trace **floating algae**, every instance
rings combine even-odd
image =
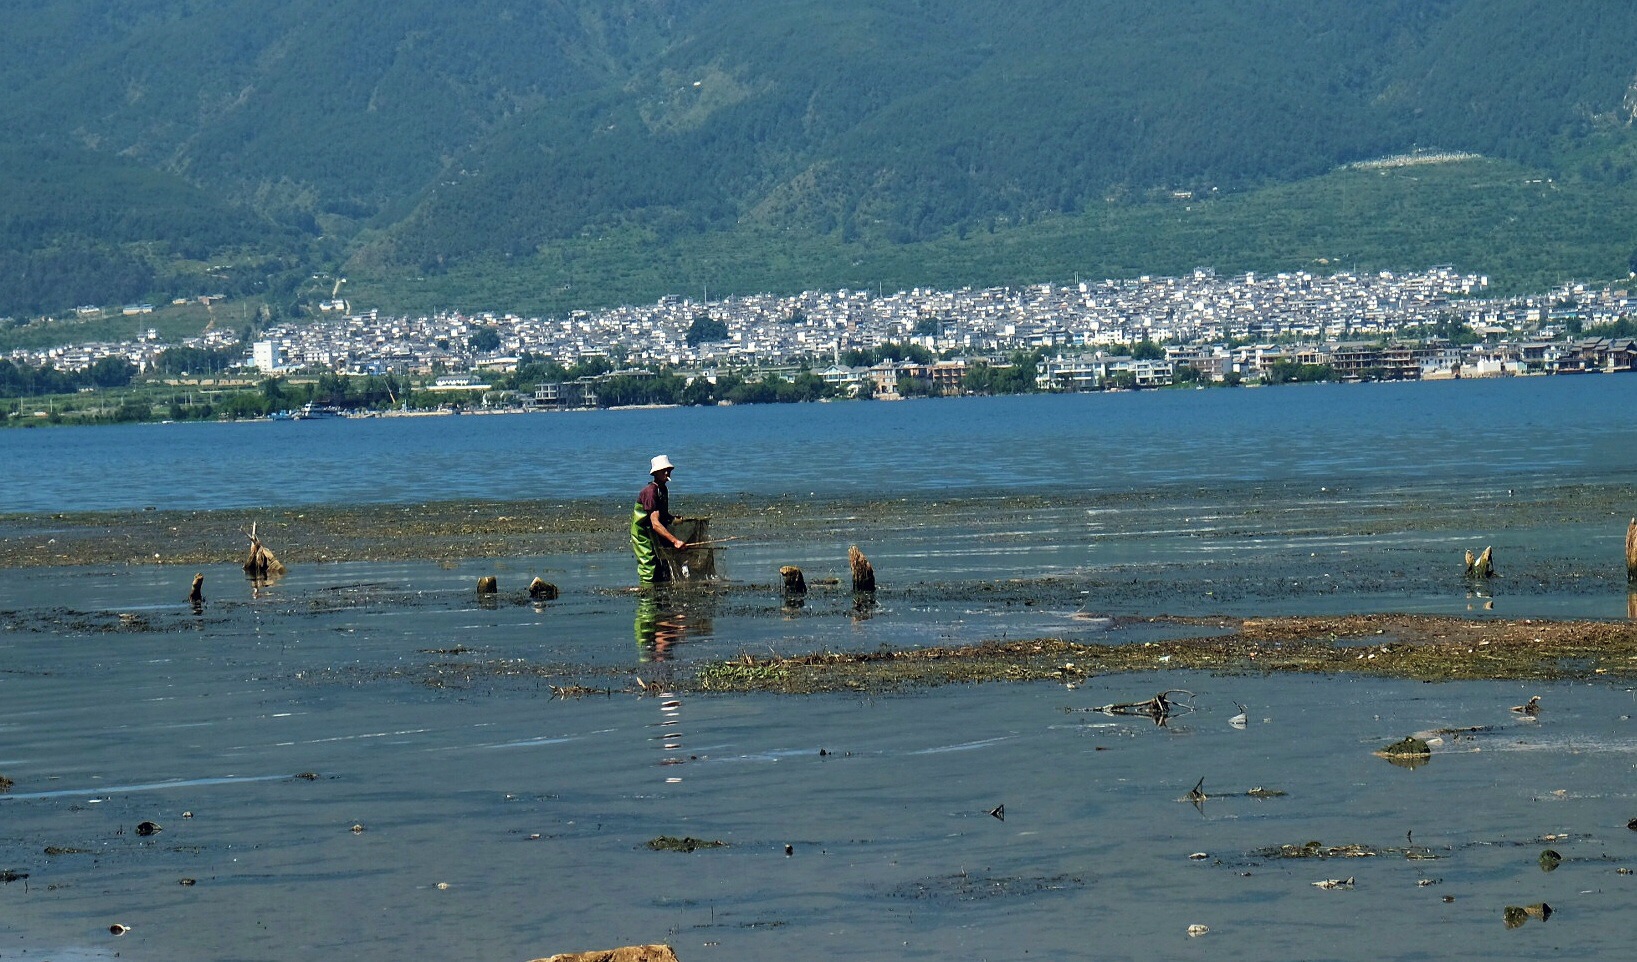
[[[723,848],[728,847],[728,843],[718,840],[704,840],[692,837],[659,836],[648,841],[646,846],[655,851],[664,851],[690,853],[703,848]]]

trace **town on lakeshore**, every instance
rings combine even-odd
[[[893,293],[845,290],[699,300],[673,295],[652,304],[540,317],[451,312],[412,318],[354,309],[343,299],[323,301],[305,323],[272,323],[243,343],[238,332],[214,328],[178,344],[163,344],[154,333],[129,341],[9,352],[13,367],[77,372],[114,358],[138,374],[156,371],[166,351],[179,347],[233,356],[231,368],[195,381],[216,386],[339,375],[409,379],[421,398],[442,398],[444,408],[528,409],[611,405],[598,388],[610,379],[669,376],[695,381],[817,378],[833,397],[987,393],[972,373],[1032,364],[1033,371],[1011,371],[1013,390],[1083,390],[1313,380],[1416,380],[1634,370],[1637,344],[1630,336],[1635,302],[1626,290],[1575,285],[1531,296],[1489,297],[1489,278],[1437,266],[1424,272],[1320,275],[1304,272],[1220,276],[1205,267],[1183,276],[945,291],[918,289]],[[549,361],[571,377],[525,384],[511,376],[531,362]],[[172,386],[189,380],[179,372],[164,372]],[[602,361],[584,374],[587,359]]]

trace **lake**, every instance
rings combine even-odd
[[[0,823],[0,958],[56,959],[529,958],[661,940],[694,960],[1137,958],[1620,958],[1630,942],[1637,818],[1637,696],[1624,681],[1443,683],[1182,672],[1096,677],[1079,686],[979,684],[893,694],[682,696],[666,683],[695,665],[747,653],[855,650],[1038,636],[1142,643],[1154,629],[1119,627],[1106,615],[1422,611],[1473,616],[1625,618],[1628,600],[1621,555],[1626,519],[1637,512],[1637,377],[1591,376],[1457,383],[1304,387],[932,401],[0,432],[0,512],[38,514],[148,506],[216,508],[534,498],[630,500],[653,453],[678,462],[672,497],[820,498],[841,506],[824,536],[733,544],[724,566],[733,591],[647,603],[632,594],[628,552],[295,566],[277,585],[253,591],[229,561],[206,568],[208,604],[197,614],[181,601],[194,569],[158,565],[0,570]],[[866,543],[886,586],[873,610],[819,592],[800,610],[757,588],[782,563],[841,572],[848,543]],[[1085,709],[1184,688],[1194,709],[1164,725]],[[556,602],[478,601],[469,585],[486,572],[514,586],[539,573],[563,589]],[[1451,729],[1425,766],[1400,768],[1370,754],[1406,733]],[[1459,576],[1460,550],[1494,544],[1503,577],[1477,588]],[[848,513],[849,500],[903,499],[892,518]],[[650,850],[660,835],[727,843],[687,853]],[[1543,903],[1553,912],[1509,927],[1503,909]],[[572,680],[608,694],[553,697]],[[1538,719],[1509,711],[1540,694]]]

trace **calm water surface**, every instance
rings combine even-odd
[[[678,465],[677,488],[703,494],[820,495],[935,494],[1073,489],[1118,492],[1252,481],[1365,484],[1387,488],[1457,487],[1493,479],[1509,486],[1545,479],[1555,484],[1630,477],[1637,472],[1637,378],[1613,375],[1412,384],[1292,386],[1274,389],[1215,390],[458,417],[155,425],[0,432],[0,513],[143,507],[203,508],[312,503],[409,503],[454,499],[628,497],[642,482],[650,453],[666,452]]]
[[[868,612],[819,591],[799,610],[752,588],[646,606],[627,592],[629,560],[619,553],[433,563],[308,565],[256,595],[231,566],[206,569],[209,603],[200,615],[181,604],[191,569],[0,570],[0,772],[15,784],[0,800],[1,958],[182,960],[419,957],[521,960],[563,951],[665,940],[695,960],[1136,958],[1265,959],[1622,958],[1630,949],[1637,864],[1636,697],[1624,684],[1446,683],[1168,673],[1092,679],[1081,687],[986,685],[873,697],[637,696],[633,686],[745,651],[849,650],[1044,635],[1141,643],[1148,636],[1102,617],[1119,613],[1415,610],[1517,616],[1625,617],[1628,593],[1617,560],[1626,516],[1637,513],[1636,377],[525,416],[0,432],[1,511],[522,497],[629,497],[651,452],[683,463],[676,492],[873,498],[892,491],[928,507],[912,520],[865,533],[839,517],[834,541],[736,545],[725,566],[730,581],[753,584],[782,562],[835,574],[847,541],[867,534],[888,589]],[[938,514],[941,496],[1048,495],[1067,488],[1107,498],[1106,508],[1023,512],[992,524]],[[1082,709],[1187,688],[1197,709],[1164,728]],[[1413,731],[1475,727],[1417,769],[1396,768],[1370,752]],[[558,602],[475,604],[468,587],[483,572],[512,588],[541,573],[564,589]],[[1497,544],[1504,577],[1480,593],[1443,571],[1464,545]],[[1370,847],[1373,858],[1272,859],[1267,850],[1309,841]],[[646,848],[659,834],[725,841],[729,847],[673,855]],[[238,479],[272,462],[295,481],[252,493]],[[576,671],[611,695],[565,700],[551,694]],[[1503,907],[1541,902],[1555,913],[1508,930]],[[1507,711],[1537,693],[1547,708],[1536,722]],[[1566,859],[1548,874],[1537,861],[1545,847]],[[461,667],[516,663],[518,675]],[[1203,777],[1207,801],[1180,800]]]

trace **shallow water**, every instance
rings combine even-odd
[[[624,552],[461,561],[302,565],[258,591],[231,565],[207,566],[203,610],[183,604],[193,568],[0,569],[0,773],[15,782],[0,804],[1,958],[204,960],[530,958],[563,951],[667,940],[686,962],[703,959],[1618,958],[1628,952],[1637,817],[1637,696],[1621,684],[1415,683],[1389,680],[1164,673],[1093,678],[1081,686],[989,684],[870,696],[679,696],[665,690],[674,673],[741,653],[853,650],[1043,636],[1138,643],[1177,629],[1127,623],[1115,615],[1411,611],[1491,617],[1625,618],[1621,541],[1637,496],[1631,424],[1563,423],[1552,413],[1612,404],[1635,378],[1459,386],[1459,404],[1434,385],[1316,391],[1270,447],[1266,391],[1028,400],[1023,444],[995,435],[1016,407],[985,405],[808,406],[783,423],[766,413],[656,412],[585,416],[601,427],[581,466],[546,471],[557,497],[596,495],[591,473],[633,453],[618,424],[674,428],[697,465],[730,448],[692,490],[747,491],[751,457],[773,466],[766,491],[786,498],[806,486],[879,499],[907,478],[903,513],[851,512],[842,496],[822,537],[735,541],[721,558],[726,584],[638,599]],[[311,500],[467,494],[519,473],[509,433],[558,423],[546,417],[483,419],[458,442],[431,428],[322,425],[391,449],[392,431],[424,430],[423,447],[454,446],[381,488],[314,442]],[[144,504],[170,463],[194,464],[195,429],[171,425],[111,454],[7,495],[72,508]],[[874,453],[866,468],[789,456],[817,416],[838,413]],[[1082,710],[1186,688],[1196,709],[1165,725]],[[1475,726],[1412,771],[1370,754],[1411,732]],[[863,542],[883,581],[873,607],[815,581],[845,575],[845,548]],[[1381,851],[1366,858],[1275,859],[1265,850],[1312,841]],[[210,473],[248,454],[229,444],[189,496],[208,506],[244,496]],[[1460,552],[1494,544],[1503,577],[1475,586],[1459,576]],[[800,564],[815,587],[799,608],[772,589],[780,564]],[[91,494],[58,479],[131,467],[130,488]],[[1110,419],[1050,448],[1064,411]],[[685,854],[648,850],[661,834],[729,843]],[[1076,481],[1075,451],[1100,469],[1073,503],[1051,497]],[[1541,902],[1555,912],[1508,930],[1502,909]],[[559,600],[532,604],[521,589],[536,574],[560,586]],[[500,578],[502,596],[482,604],[470,589],[483,573]],[[206,426],[238,437],[310,426]],[[1507,710],[1538,693],[1545,708],[1534,722]],[[607,690],[584,698],[553,698],[553,685]],[[1566,859],[1548,874],[1537,860],[1548,846]],[[955,463],[939,489],[924,468]],[[1203,777],[1203,803],[1182,800]],[[1158,431],[1148,450],[1125,442]]]
[[[207,633],[182,654],[176,637],[99,636],[49,657],[7,639],[7,663],[24,654],[37,668],[7,677],[4,770],[23,776],[0,805],[2,864],[31,877],[1,887],[3,952],[50,958],[237,959],[444,957],[522,959],[557,950],[663,939],[689,959],[969,958],[1112,957],[1326,958],[1618,957],[1629,942],[1630,879],[1616,870],[1637,863],[1630,776],[1637,754],[1633,692],[1605,685],[1407,684],[1379,681],[1163,674],[1097,679],[1080,688],[979,686],[889,696],[552,698],[536,683],[431,689],[390,672],[418,656],[384,639],[360,645],[333,627],[301,638],[236,639],[231,656]],[[1494,725],[1410,771],[1369,755],[1410,730]],[[1199,710],[1169,724],[1069,711],[1188,687]],[[1400,851],[1361,859],[1269,860],[1260,850],[1310,841],[1404,849],[1410,833],[1438,859],[1409,862]],[[644,843],[660,834],[726,841],[729,847],[682,854],[649,851]],[[1557,914],[1508,932],[1502,907],[1542,901]],[[1202,776],[1206,794],[1277,788],[1285,797],[1181,799]],[[1537,723],[1506,711],[1533,693],[1547,706]],[[1568,859],[1549,875],[1536,862],[1546,846]],[[1310,883],[1347,876],[1353,889],[1322,892]],[[132,830],[147,818],[164,830],[144,839]],[[1242,731],[1228,724],[1241,703],[1251,718]],[[1203,942],[1183,934],[1190,923],[1211,927]],[[311,682],[306,671],[359,668]],[[116,921],[133,927],[117,941],[105,929]],[[42,855],[48,845],[85,854]]]
[[[17,782],[0,800],[0,867],[30,877],[0,886],[0,954],[45,958],[242,959],[434,957],[524,959],[563,950],[667,940],[687,959],[973,958],[1096,957],[1483,958],[1539,952],[1611,958],[1629,941],[1628,905],[1637,855],[1633,692],[1615,685],[1421,684],[1375,680],[1159,674],[1090,679],[1083,687],[987,685],[877,696],[706,696],[659,693],[671,672],[745,651],[841,649],[1043,635],[1140,642],[1144,635],[1064,606],[1002,598],[984,602],[937,591],[886,591],[865,618],[843,597],[815,589],[807,606],[789,610],[771,591],[673,592],[652,617],[620,584],[623,557],[508,560],[503,586],[548,569],[564,597],[538,606],[513,593],[481,605],[466,587],[495,563],[303,566],[256,597],[232,568],[208,569],[205,610],[153,600],[185,591],[185,573],[163,569],[0,571],[17,622],[0,637],[0,770]],[[1401,770],[1369,753],[1413,731],[1493,725],[1493,730],[1446,743],[1424,768]],[[1191,690],[1196,708],[1165,726],[1082,711],[1175,688]],[[1259,851],[1313,840],[1396,849],[1372,859],[1274,860]],[[647,849],[659,835],[726,841],[729,847],[678,855]],[[914,543],[886,542],[888,566],[942,565]],[[1543,901],[1556,913],[1508,931],[1502,908]],[[1547,708],[1534,723],[1506,710],[1535,693]],[[74,610],[54,605],[63,575],[78,576]],[[551,684],[609,689],[583,699],[552,698]],[[1536,862],[1547,846],[1568,860],[1549,875]],[[1407,833],[1439,859],[1406,860]],[[993,577],[992,561],[967,555],[964,570]],[[1323,892],[1310,883],[1349,876],[1354,888]],[[1181,800],[1202,776],[1208,799],[1199,806]],[[1273,799],[1234,796],[1259,786],[1289,793]],[[133,832],[144,819],[164,826],[152,837]],[[1228,723],[1242,704],[1250,715],[1243,731]],[[639,697],[632,678],[659,686]]]

